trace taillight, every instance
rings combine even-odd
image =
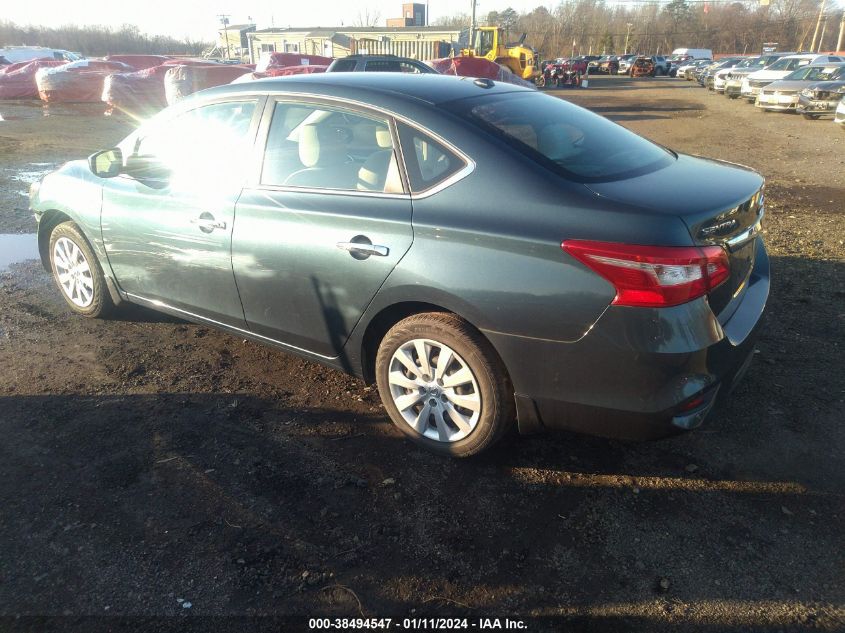
[[[659,247],[577,240],[566,240],[560,245],[564,250],[613,284],[617,293],[612,303],[619,306],[662,307],[678,305],[706,295],[726,280],[731,273],[727,254],[723,248],[718,246],[692,247]]]

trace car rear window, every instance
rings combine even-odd
[[[558,98],[533,92],[522,92],[461,100],[447,105],[458,115],[509,144],[517,150],[545,166],[571,179],[583,182],[596,182],[622,179],[655,171],[669,165],[675,158],[671,152],[598,115]]]

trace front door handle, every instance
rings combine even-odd
[[[385,246],[366,243],[352,242],[337,242],[336,247],[342,250],[348,251],[354,255],[356,254],[366,256],[374,255],[384,257],[389,255],[389,248]]]
[[[227,225],[225,221],[217,221],[209,214],[204,214],[196,218],[191,219],[190,222],[199,227],[201,231],[209,233],[216,229],[226,229]]]

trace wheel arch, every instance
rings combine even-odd
[[[495,354],[510,379],[509,371],[497,349],[480,328],[470,319],[460,312],[436,303],[406,300],[396,302],[381,308],[369,321],[361,338],[360,351],[360,365],[363,378],[367,384],[375,384],[375,361],[379,344],[387,333],[395,324],[412,315],[430,312],[436,312],[453,314],[472,326],[478,333],[480,337],[486,341]]]
[[[52,209],[44,212],[38,222],[37,237],[39,253],[43,267],[49,272],[52,272],[49,253],[50,237],[55,227],[64,222],[74,221],[69,215],[60,210]]]
[[[44,212],[39,219],[37,231],[37,239],[39,254],[42,264],[46,271],[52,274],[52,268],[49,250],[51,234],[56,227],[65,222],[73,222],[80,232],[97,259],[105,280],[106,287],[114,305],[119,305],[123,300],[118,289],[104,255],[100,251],[96,242],[87,233],[85,225],[63,211],[56,209],[51,209]]]

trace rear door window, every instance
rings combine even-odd
[[[279,102],[275,106],[264,155],[261,179],[263,185],[390,193],[402,193],[403,189],[389,121],[385,118],[325,105]]]

